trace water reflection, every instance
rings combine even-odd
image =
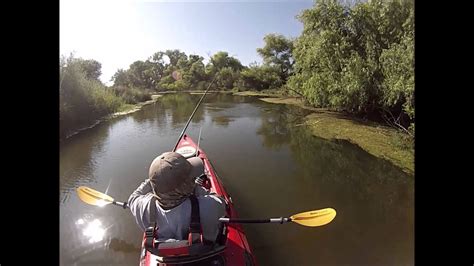
[[[226,127],[230,124],[228,123],[231,122],[234,120],[232,117],[226,116],[216,116],[212,118],[212,120],[216,125]]]
[[[75,223],[77,227],[82,233],[82,235],[89,241],[87,242],[91,244],[99,242],[103,240],[106,232],[106,230],[103,225],[101,221],[97,218],[90,221],[89,222],[87,218],[79,218]]]
[[[234,201],[240,217],[277,217],[325,207],[334,207],[339,212],[333,223],[317,228],[309,228],[294,224],[244,226],[247,237],[260,265],[413,265],[413,178],[388,162],[370,155],[358,147],[346,141],[329,141],[315,137],[301,124],[306,110],[261,102],[257,98],[232,96],[223,94],[208,94],[187,131],[195,141],[202,126],[201,145],[212,161]],[[61,146],[60,162],[61,190],[68,195],[81,183],[101,191],[105,191],[122,201],[146,178],[151,160],[158,154],[171,148],[201,95],[176,94],[163,96],[158,102],[130,115],[105,122],[97,127],[79,134]],[[128,210],[111,207],[98,208],[84,204],[75,196],[63,201],[60,208],[61,265],[132,265],[138,262],[142,233]]]
[[[279,106],[277,112],[262,112],[262,123],[257,132],[262,138],[263,146],[273,150],[278,150],[285,146],[290,148],[296,168],[292,173],[291,184],[299,187],[298,194],[291,194],[291,201],[299,203],[300,210],[313,209],[311,205],[333,207],[338,211],[338,215],[332,224],[324,229],[330,232],[332,238],[326,239],[315,231],[304,230],[293,233],[298,234],[305,232],[306,236],[288,238],[302,240],[308,245],[318,249],[321,256],[321,262],[328,261],[341,264],[350,263],[372,265],[412,264],[413,252],[414,215],[413,211],[414,191],[414,183],[413,178],[388,161],[372,156],[356,145],[344,140],[329,141],[312,136],[311,132],[301,124],[299,110],[286,106]],[[286,240],[273,234],[266,228],[247,227],[250,232],[250,239],[256,243],[260,242],[258,238],[266,236],[265,245],[257,248],[262,263],[270,265],[284,258],[267,257],[263,254],[274,254],[279,248],[279,243]],[[337,249],[340,257],[336,258],[324,253]],[[281,184],[269,180],[275,187]],[[391,237],[392,241],[387,242],[386,235]],[[312,240],[310,236],[320,237]],[[287,257],[292,249],[288,249]],[[289,194],[282,190],[282,194]],[[286,185],[281,183],[282,188]]]
[[[158,110],[158,116],[163,109],[167,112],[161,112],[161,114],[168,114],[171,119],[173,125],[176,125],[184,123],[188,120],[190,115],[193,111],[195,107],[197,102],[199,101],[200,95],[180,94],[166,94],[157,102],[156,107]],[[191,122],[198,123],[204,120],[204,115],[204,108],[198,108]]]
[[[283,145],[290,143],[292,135],[297,127],[300,127],[305,115],[306,115],[310,112],[300,108],[293,108],[283,105],[275,105],[273,109],[266,109],[261,113],[262,123],[260,127],[257,131],[257,134],[263,136],[263,145],[269,148],[278,149]]]
[[[65,202],[67,200],[71,190],[81,185],[87,184],[94,180],[94,176],[93,173],[97,163],[98,158],[102,153],[104,149],[104,141],[109,135],[111,125],[104,123],[85,131],[81,132],[75,136],[65,140],[61,141],[60,146],[60,198],[61,202]],[[68,158],[75,158],[72,160]]]

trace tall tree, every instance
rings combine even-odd
[[[86,76],[86,78],[90,79],[99,80],[100,75],[102,74],[101,69],[101,63],[93,59],[89,59],[87,60],[79,58],[75,58],[74,60],[76,64],[78,64],[82,69]]]
[[[335,0],[318,0],[313,8],[304,11],[299,17],[304,26],[302,34],[296,39],[293,53],[295,58],[294,75],[290,77],[288,84],[292,89],[300,91],[310,103],[316,106],[340,109],[363,115],[379,115],[383,112],[388,112],[396,123],[405,126],[414,121],[414,78],[413,41],[414,31],[413,0],[377,0],[346,6]]]
[[[119,68],[113,76],[112,75],[111,81],[113,81],[114,86],[129,86],[130,82],[129,78],[129,74],[127,70],[120,69]]]
[[[173,50],[166,50],[164,54],[169,58],[169,64],[173,66],[177,66],[178,65],[178,61],[181,59],[187,60],[187,55],[183,52],[177,49]]]
[[[238,81],[240,72],[244,67],[239,60],[233,57],[228,55],[228,53],[223,51],[219,51],[210,58],[210,61],[206,67],[207,73],[212,78],[218,75],[216,82],[216,88],[232,89],[235,83]]]
[[[215,73],[220,71],[221,69],[226,68],[230,68],[234,71],[240,71],[243,67],[243,66],[239,60],[231,56],[226,52],[222,51],[219,51],[212,56],[208,65],[208,67],[210,71]]]
[[[241,79],[242,83],[240,84],[243,89],[258,90],[273,89],[277,89],[283,85],[283,81],[281,80],[280,75],[279,69],[274,66],[265,65],[261,66],[257,65],[249,65],[251,66],[241,71]]]
[[[264,37],[265,45],[263,48],[258,48],[257,51],[259,55],[263,57],[264,63],[273,66],[277,67],[279,70],[281,79],[286,82],[288,78],[292,71],[294,61],[292,53],[293,49],[293,44],[292,40],[286,38],[282,35],[273,34],[269,34]]]

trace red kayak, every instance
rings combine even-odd
[[[150,244],[146,245],[147,237],[147,233],[145,232],[142,248],[140,264],[144,266],[157,265],[223,265],[233,266],[256,265],[256,260],[252,253],[244,232],[242,228],[239,224],[229,224],[223,223],[221,232],[222,236],[221,240],[211,248],[203,249],[198,249],[200,247],[192,246],[185,240],[170,244],[167,243],[159,244],[160,252],[158,249],[150,249]],[[203,161],[206,175],[211,192],[215,193],[225,199],[226,205],[227,217],[236,218],[237,214],[234,208],[231,198],[226,192],[222,183],[207,156],[201,148],[187,135],[183,135],[177,146],[176,152],[181,154],[187,158],[198,155]],[[147,238],[150,239],[150,233]]]

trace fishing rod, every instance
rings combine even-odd
[[[191,115],[188,120],[179,137],[172,151],[175,152],[179,143],[185,132],[194,115],[201,103],[204,98],[209,90],[211,86],[214,82],[218,74],[216,74],[211,82],[205,92],[200,99]]]
[[[195,155],[197,157],[199,155],[199,151],[201,136],[202,127],[200,127],[199,135],[198,140],[197,147]]]

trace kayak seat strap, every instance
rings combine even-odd
[[[191,218],[189,230],[188,241],[190,245],[194,243],[198,243],[203,242],[202,235],[202,230],[200,220],[200,213],[198,200],[194,194],[193,194],[188,198],[190,198],[191,204]]]
[[[156,198],[154,197],[153,196],[150,202],[150,215],[148,218],[149,226],[145,231],[145,246],[148,248],[155,248],[155,238],[157,238],[157,234],[156,215]]]

